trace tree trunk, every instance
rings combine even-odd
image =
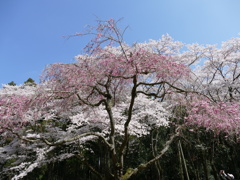
[[[157,130],[155,138],[154,135],[155,130],[153,130],[151,134],[151,138],[152,150],[152,154],[154,158],[156,157],[157,153],[157,141],[159,133],[157,129],[156,132]],[[164,179],[161,177],[161,166],[159,161],[156,161],[154,164],[157,171],[157,176],[159,177],[155,179],[162,180]]]
[[[213,141],[211,148],[210,163],[213,173],[213,175],[215,180],[219,180],[219,177],[218,172],[215,166],[214,159],[214,143]]]
[[[180,174],[181,180],[184,180],[184,174],[183,169],[183,165],[181,153],[179,146],[179,143],[178,145],[178,150],[179,162]]]
[[[202,163],[204,172],[204,176],[206,180],[210,179],[209,178],[208,172],[207,161],[205,155],[205,151],[203,150],[201,151],[202,159]]]
[[[186,176],[187,180],[190,180],[187,167],[186,162],[183,151],[181,144],[181,143],[180,139],[178,142],[178,146],[180,151],[181,157],[183,163]]]

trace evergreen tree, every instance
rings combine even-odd
[[[8,83],[8,85],[15,86],[16,86],[16,83],[13,81],[12,81]]]
[[[33,86],[31,85],[35,86],[36,85],[35,81],[31,78],[28,78],[24,83],[24,85],[28,85]]]

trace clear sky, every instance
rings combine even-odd
[[[87,24],[95,25],[96,16],[103,20],[112,18],[117,19],[123,18],[120,25],[131,27],[126,31],[125,41],[130,44],[134,42],[143,42],[149,39],[159,39],[162,35],[167,33],[175,39],[184,43],[217,44],[237,36],[240,31],[240,0],[0,0],[0,86],[11,81],[21,84],[30,77],[38,82],[39,76],[46,65],[58,62],[62,62],[67,63],[74,62],[74,56],[79,55],[86,44],[86,39],[77,37],[66,40],[62,36],[74,34],[83,30]]]

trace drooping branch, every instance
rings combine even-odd
[[[108,148],[112,149],[112,145],[108,143],[108,141],[101,135],[97,133],[91,132],[86,132],[88,133],[84,133],[79,135],[72,138],[65,139],[57,141],[52,143],[48,141],[48,140],[44,138],[40,138],[44,143],[50,146],[57,146],[62,145],[68,142],[72,142],[77,140],[83,137],[90,136],[95,136],[101,139],[108,147]]]
[[[172,135],[168,141],[166,142],[164,147],[161,151],[157,156],[146,163],[144,163],[140,164],[137,168],[133,169],[129,168],[125,174],[121,177],[121,180],[126,180],[131,179],[129,178],[133,176],[132,175],[136,174],[142,171],[147,168],[158,160],[167,152],[170,147],[170,145],[174,142],[175,138],[177,138],[180,134],[180,129],[183,127],[179,126],[176,130],[176,133]]]
[[[26,138],[23,136],[22,136],[8,128],[9,131],[11,131],[11,133],[15,135],[20,139],[24,141],[34,143],[40,140],[42,141],[49,146],[59,146],[64,144],[68,142],[72,142],[84,137],[89,136],[95,136],[102,140],[107,146],[107,147],[111,149],[113,148],[111,144],[109,144],[107,140],[100,134],[93,132],[89,132],[81,134],[72,138],[65,139],[59,140],[55,142],[50,142],[45,138],[39,138],[37,137],[32,139],[28,138]]]
[[[20,135],[16,132],[13,131],[13,129],[7,128],[6,129],[16,136],[18,136],[16,137],[22,140],[22,141],[34,143],[38,141],[40,139],[32,139],[26,138]]]
[[[82,99],[79,94],[76,94],[79,100],[85,104],[93,107],[95,106],[99,106],[107,100],[103,99],[98,102],[94,104],[88,102]]]

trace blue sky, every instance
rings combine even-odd
[[[96,21],[96,16],[103,20],[112,18],[117,19],[124,18],[121,22],[121,26],[129,26],[125,36],[125,41],[130,44],[134,42],[143,42],[149,39],[159,39],[162,35],[167,33],[175,39],[184,43],[217,44],[237,36],[240,31],[240,0],[135,0],[35,0],[0,0],[0,86],[11,81],[21,84],[30,77],[38,82],[39,76],[46,65],[58,62],[70,63],[74,61],[74,56],[79,55],[87,42],[87,38],[71,38],[67,40],[62,36],[74,34],[83,30],[86,25],[90,24],[94,25]]]

